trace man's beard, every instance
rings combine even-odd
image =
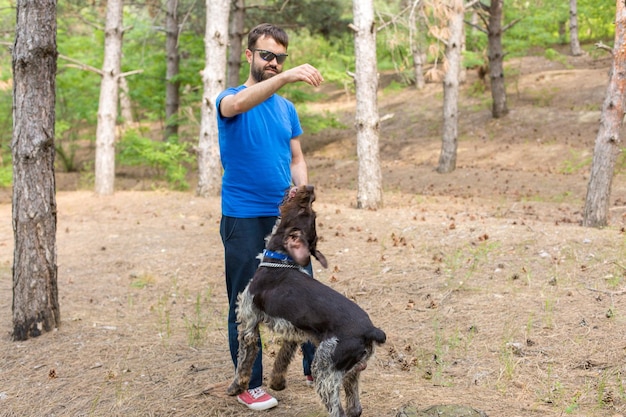
[[[256,82],[260,82],[271,78],[276,75],[280,72],[277,67],[272,66],[262,67],[256,67],[254,59],[251,66],[251,73],[252,77]],[[271,68],[276,70],[276,73],[269,71],[265,71],[266,68]]]

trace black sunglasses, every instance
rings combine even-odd
[[[285,61],[288,55],[288,54],[284,53],[278,54],[265,50],[259,49],[253,49],[254,52],[259,52],[259,56],[265,61],[270,62],[275,59],[279,65],[282,65]]]

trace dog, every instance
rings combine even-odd
[[[286,387],[285,377],[287,369],[299,345],[308,339],[318,346],[312,365],[315,389],[331,417],[358,417],[363,412],[359,397],[359,378],[376,346],[386,342],[386,333],[374,326],[367,313],[355,303],[333,289],[312,278],[305,269],[311,261],[311,256],[315,257],[325,269],[328,265],[326,258],[317,250],[316,215],[311,206],[315,199],[314,186],[299,186],[281,205],[280,218],[268,239],[259,267],[247,287],[238,297],[237,315],[239,324],[239,340],[238,363],[234,379],[226,391],[230,395],[237,395],[247,389],[253,364],[258,352],[259,327],[261,323],[282,336],[283,342],[275,360],[270,380],[270,388],[281,391]],[[346,395],[346,410],[341,405],[340,392],[342,385]]]

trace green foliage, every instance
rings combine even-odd
[[[463,65],[467,68],[473,68],[481,66],[487,63],[486,55],[481,52],[467,50],[463,52]]]
[[[318,133],[329,128],[344,129],[347,127],[339,121],[335,116],[335,115],[327,111],[324,115],[308,113],[306,110],[301,112],[299,116],[303,130],[308,133]]]
[[[9,150],[12,136],[12,75],[11,71],[12,67],[10,50],[6,45],[0,44],[0,155],[6,155],[5,150]],[[13,43],[15,22],[15,4],[6,0],[0,0],[0,27],[4,29],[0,33],[0,42],[8,44]],[[6,165],[6,157],[4,162]]]
[[[246,22],[248,27],[252,27],[261,22],[269,22],[297,32],[304,29],[310,33],[328,39],[338,38],[344,33],[347,25],[350,21],[351,3],[343,0],[293,0],[286,2],[282,0],[267,0],[263,7],[249,8],[246,13]]]
[[[165,114],[166,68],[165,43],[165,35],[163,31],[156,30],[152,19],[140,10],[136,10],[133,22],[133,29],[124,37],[124,57],[122,71],[143,70],[142,73],[129,76],[128,81],[131,99],[136,109],[137,118],[144,120],[164,120]],[[203,37],[198,35],[195,31],[183,30],[179,37],[180,73],[174,80],[180,84],[180,106],[182,110],[190,107],[197,108],[201,99],[202,89],[202,80],[199,72],[204,68],[204,46]],[[183,125],[197,121],[184,118],[178,121]],[[184,111],[180,114],[194,114]],[[187,25],[182,29],[188,29]]]
[[[472,83],[469,88],[468,93],[470,97],[480,97],[484,95],[486,91],[487,87],[486,82],[485,82],[481,80],[477,80]]]
[[[566,44],[569,40],[569,3],[561,0],[537,0],[530,2],[516,1],[505,5],[504,9],[505,17],[503,26],[517,19],[522,19],[503,35],[503,42],[506,50],[513,55],[523,55],[533,48],[543,48],[558,44]],[[578,0],[577,4],[578,14],[579,39],[582,43],[600,40],[611,40],[614,35],[615,5],[610,2],[600,2],[593,0]]]
[[[8,164],[4,164],[6,165],[0,165],[0,188],[5,188],[11,186],[12,182],[12,165]]]
[[[0,155],[6,164],[6,155],[11,155],[10,147],[12,139],[12,92],[10,88],[5,90],[5,89],[0,88]]]
[[[67,171],[80,170],[76,155],[78,145],[94,141],[101,79],[99,75],[76,64],[80,62],[95,68],[101,68],[104,39],[103,26],[105,3],[73,0],[59,0],[57,7],[58,24],[57,43],[60,56],[58,61],[55,141],[59,167]],[[287,67],[307,62],[319,68],[328,84],[334,84],[346,90],[354,90],[354,82],[347,72],[353,72],[355,67],[353,33],[345,27],[352,19],[352,2],[347,0],[268,0],[260,7],[252,7],[247,10],[246,30],[264,20],[275,23],[287,28],[291,39]],[[124,34],[122,71],[143,70],[127,77],[135,118],[141,122],[157,121],[163,124],[165,116],[165,35],[163,31],[164,11],[155,3],[125,6],[124,26],[130,29]],[[503,27],[521,17],[520,22],[504,33],[503,39],[505,52],[508,56],[522,54],[539,47],[549,59],[562,60],[554,45],[565,42],[567,38],[569,12],[567,2],[560,0],[512,0],[504,5]],[[200,72],[204,67],[204,42],[205,4],[192,0],[179,0],[179,11],[183,16],[179,41],[180,73],[175,80],[180,83],[180,135],[194,135],[198,125],[202,87]],[[406,84],[412,76],[412,61],[403,3],[375,0],[377,27],[386,26],[377,32],[377,58],[379,71],[395,71]],[[578,0],[579,35],[582,42],[601,40],[610,44],[614,33],[615,3],[592,0]],[[9,155],[12,136],[12,118],[11,57],[9,48],[2,46],[0,50],[0,153]],[[143,143],[142,163],[163,170],[172,182],[182,171],[172,170],[175,158],[188,162],[192,160],[188,153],[176,155],[178,143],[155,145],[150,140],[152,148]],[[465,67],[481,66],[486,60],[487,36],[467,26]],[[0,0],[0,24],[5,30],[0,33],[0,41],[6,44],[14,43],[15,0]],[[303,83],[287,85],[280,92],[299,105],[324,98],[318,91]],[[301,114],[302,123],[307,132],[317,132],[327,127],[343,127],[332,115],[308,114],[305,109]],[[415,39],[424,47],[436,41],[421,24]],[[484,86],[476,83],[474,94],[482,94]],[[625,158],[621,156],[616,169],[624,169]],[[428,14],[429,24],[435,24],[434,15]],[[244,63],[241,72],[246,77],[248,69]],[[399,83],[386,89],[401,88]],[[154,154],[165,153],[160,159]],[[9,164],[5,155],[3,165]]]
[[[174,189],[181,190],[185,190],[189,188],[189,184],[186,182],[187,166],[194,161],[189,149],[189,144],[174,141],[160,142],[143,137],[139,131],[130,129],[124,136],[118,145],[118,156],[120,165],[133,166],[144,166],[156,169],[158,174],[163,176]]]
[[[551,61],[558,62],[568,67],[567,59],[565,55],[561,54],[557,51],[552,48],[547,48],[544,52],[544,57],[547,59]]]
[[[400,91],[404,89],[405,85],[402,84],[395,80],[393,80],[382,90],[386,94]]]
[[[334,43],[327,39],[319,35],[311,35],[305,29],[290,35],[289,58],[285,68],[296,66],[305,63],[309,63],[319,69],[323,76],[326,83],[335,83],[341,85],[349,77],[345,71],[354,70],[354,48],[352,40],[348,35],[344,35],[339,42],[337,38]],[[295,87],[300,88],[301,84],[296,84]],[[307,85],[303,87],[309,89]]]

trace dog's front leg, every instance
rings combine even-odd
[[[270,388],[279,391],[285,389],[286,383],[285,378],[288,367],[293,358],[298,346],[297,342],[284,340],[275,360],[270,383]]]
[[[234,396],[239,394],[246,390],[248,387],[254,362],[259,351],[258,342],[259,338],[258,329],[258,323],[249,333],[239,330],[239,347],[238,352],[237,367],[233,381],[227,390],[228,395]]]

